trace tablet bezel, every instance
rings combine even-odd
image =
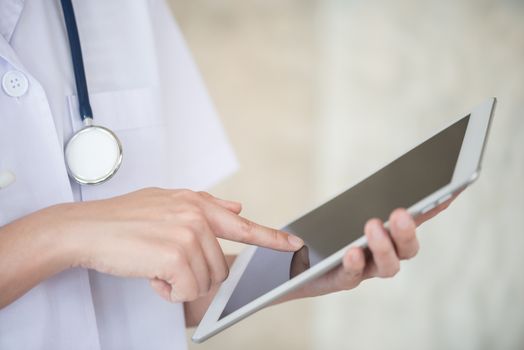
[[[240,253],[231,267],[229,277],[220,287],[198,327],[192,337],[193,341],[199,343],[268,305],[279,298],[340,264],[345,253],[351,246],[366,247],[367,243],[365,236],[361,237],[292,279],[291,279],[219,320],[220,316],[247,266],[257,248],[256,246],[249,246]],[[414,217],[424,213],[450,198],[453,194],[459,192],[477,179],[480,171],[482,157],[496,103],[496,98],[490,98],[469,113],[470,117],[453,175],[450,183],[429,195],[406,210]],[[334,198],[371,175],[367,175],[331,198]],[[469,114],[467,114],[450,123],[434,134],[436,134],[444,130]],[[408,152],[419,145],[423,141],[401,154],[397,158]],[[373,174],[391,162],[389,162],[370,173]],[[310,211],[300,216],[307,215]]]

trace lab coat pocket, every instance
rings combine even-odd
[[[89,95],[94,117],[95,124],[104,126],[114,131],[154,126],[163,124],[159,106],[158,92],[153,88],[137,88],[135,89],[129,89],[92,93]],[[82,124],[78,110],[78,100],[76,95],[70,95],[68,98],[68,105],[73,127],[75,131],[81,128]]]
[[[166,130],[161,109],[161,100],[156,90],[152,88],[141,88],[95,93],[90,94],[90,99],[93,112],[93,123],[109,128],[116,134],[122,143],[123,151],[123,160],[120,168],[113,178],[107,182],[96,186],[81,186],[82,200],[92,200],[105,198],[127,193],[140,188],[154,186],[165,187],[168,183]],[[68,96],[68,104],[72,124],[75,131],[83,127],[78,110],[78,101],[76,96]]]

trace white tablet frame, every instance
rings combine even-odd
[[[236,259],[230,270],[229,276],[219,289],[195,332],[192,337],[193,341],[199,343],[268,305],[272,302],[309,281],[319,276],[340,264],[344,255],[349,248],[354,246],[367,247],[367,242],[365,236],[361,237],[297,276],[231,313],[223,318],[218,320],[249,262],[258,247],[252,246],[247,247]],[[491,98],[472,110],[452,179],[450,183],[429,195],[408,209],[409,213],[414,217],[427,212],[436,206],[449,199],[454,194],[464,189],[478,178],[483,154],[496,103],[496,98]],[[439,130],[436,134],[468,115],[466,114]],[[359,183],[363,178],[351,185],[339,194]],[[375,170],[380,170],[383,166]]]

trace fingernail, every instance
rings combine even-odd
[[[289,234],[288,237],[288,242],[293,246],[297,248],[299,248],[303,246],[304,245],[304,241],[300,238],[294,235]]]

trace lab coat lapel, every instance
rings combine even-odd
[[[10,64],[15,68],[21,70],[23,69],[23,65],[22,65],[13,49],[11,47],[9,43],[4,37],[5,36],[0,35],[0,58],[3,59]]]
[[[0,21],[0,35],[4,37],[6,41],[9,41],[14,31],[19,18],[25,3],[24,0],[0,0],[0,17],[3,21]]]

